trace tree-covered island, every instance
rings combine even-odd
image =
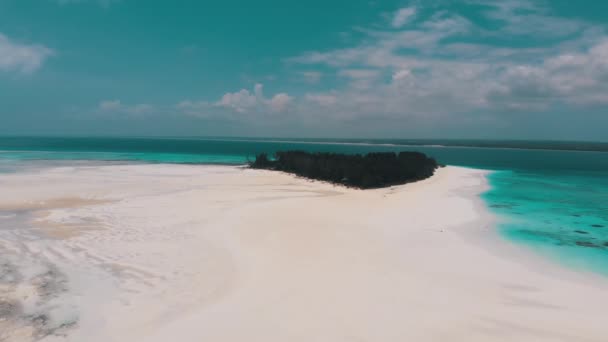
[[[389,152],[361,154],[313,153],[301,151],[282,151],[275,154],[272,158],[264,153],[257,155],[254,161],[249,163],[251,168],[281,171],[316,180],[320,180],[352,187],[363,189],[379,188],[419,181],[431,177],[439,166],[435,160],[419,152],[405,152],[395,153]]]

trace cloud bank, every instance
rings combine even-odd
[[[485,27],[459,13],[433,8],[426,8],[424,17],[413,7],[406,7],[395,11],[383,28],[360,29],[366,36],[361,43],[346,48],[322,51],[313,51],[291,58],[288,62],[311,69],[315,66],[332,69],[338,77],[347,79],[345,86],[305,96],[302,102],[309,102],[312,108],[325,98],[332,101],[322,101],[327,109],[351,118],[375,116],[379,118],[441,118],[465,113],[482,112],[488,115],[513,111],[532,113],[565,106],[575,108],[601,106],[608,104],[608,41],[604,27],[586,22],[554,16],[549,9],[527,0],[509,0],[505,1],[467,1],[482,17],[500,25],[492,28]],[[520,37],[535,42],[524,46],[511,44]]]

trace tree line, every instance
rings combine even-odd
[[[254,161],[249,163],[250,167],[257,169],[264,169],[281,171],[312,179],[325,181],[363,189],[378,188],[418,181],[432,176],[438,166],[437,162],[433,159],[420,152],[401,152],[397,153],[387,152],[369,153],[364,155],[356,154],[318,153],[311,153],[303,151],[282,151],[277,153],[271,158],[268,154],[264,153],[257,155]]]

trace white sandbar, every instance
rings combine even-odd
[[[381,342],[426,341],[596,341],[608,341],[608,282],[602,278],[567,270],[540,259],[496,236],[492,218],[476,196],[487,188],[484,171],[446,166],[429,180],[388,189],[361,191],[301,179],[285,174],[224,166],[122,165],[65,167],[26,173],[0,176],[0,211],[30,210],[35,223],[29,231],[1,232],[0,247],[11,263],[19,267],[20,281],[0,283],[0,294],[23,306],[23,316],[45,313],[47,326],[60,328],[42,341],[107,341],[312,342],[365,341]],[[37,330],[18,318],[0,321],[0,327],[7,341],[33,341]],[[55,288],[55,298],[40,289]],[[56,285],[39,286],[43,280]]]

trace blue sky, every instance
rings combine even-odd
[[[429,138],[464,138],[608,140],[608,1],[475,0],[401,1],[312,1],[60,0],[0,0],[0,134],[83,135],[158,135]]]

